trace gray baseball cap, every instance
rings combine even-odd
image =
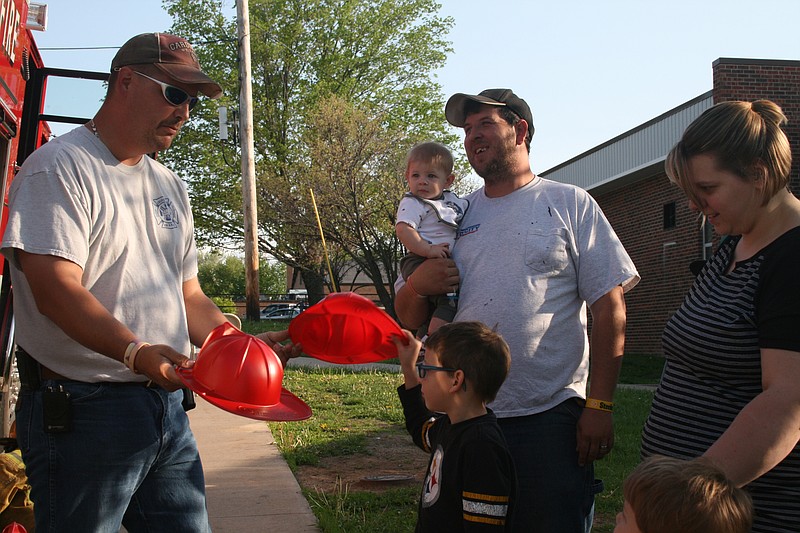
[[[458,127],[463,127],[466,119],[465,107],[468,101],[472,101],[486,105],[507,107],[527,122],[528,126],[528,140],[533,136],[534,128],[531,109],[526,102],[514,94],[512,90],[508,89],[497,88],[484,90],[477,95],[472,95],[461,93],[457,93],[450,97],[445,108],[445,114],[449,123]]]

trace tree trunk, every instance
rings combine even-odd
[[[302,269],[301,274],[304,284],[308,292],[308,302],[310,306],[317,303],[324,298],[325,294],[324,288],[325,284],[325,279],[320,270],[314,270]]]

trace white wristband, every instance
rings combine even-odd
[[[150,346],[150,344],[146,342],[138,342],[136,343],[131,343],[126,350],[124,361],[126,366],[134,373],[139,374],[139,372],[135,368],[135,359],[140,350],[145,347]]]
[[[131,353],[138,343],[140,341],[136,340],[133,340],[135,341],[130,342],[126,348],[125,353],[124,351],[123,362],[127,368],[129,365],[129,361]]]

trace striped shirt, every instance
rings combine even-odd
[[[702,455],[729,426],[743,407],[762,391],[761,348],[773,348],[800,352],[800,228],[794,228],[774,241],[751,258],[737,263],[730,273],[725,273],[733,257],[738,238],[728,239],[701,272],[682,305],[665,326],[662,341],[667,362],[642,435],[642,456],[658,454],[687,459]],[[746,487],[753,497],[756,513],[753,532],[775,532],[800,531],[800,444],[781,463]]]

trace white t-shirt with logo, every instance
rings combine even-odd
[[[193,220],[185,185],[176,175],[161,164],[145,156],[135,167],[121,164],[100,140],[82,126],[40,147],[26,161],[10,188],[10,214],[1,250],[11,264],[18,344],[40,362],[55,372],[80,381],[130,381],[142,378],[131,373],[123,364],[88,349],[70,338],[50,320],[39,313],[28,285],[14,254],[15,250],[60,257],[75,263],[83,269],[82,283],[111,314],[133,331],[136,336],[153,344],[164,343],[186,354],[190,347],[182,289],[182,283],[198,275]]]

